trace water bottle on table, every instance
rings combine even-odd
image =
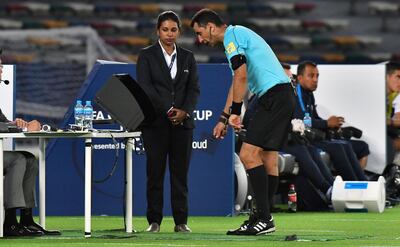
[[[77,100],[76,103],[74,110],[75,125],[78,126],[83,126],[83,119],[84,117],[83,112],[83,108],[82,101],[81,100]]]
[[[91,101],[86,101],[85,107],[83,108],[84,118],[83,123],[84,127],[90,130],[94,126],[92,125],[93,117],[93,108],[91,104]]]

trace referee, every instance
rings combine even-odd
[[[295,104],[295,99],[289,78],[285,73],[280,63],[272,50],[262,37],[244,26],[234,25],[227,26],[216,12],[208,9],[202,9],[193,16],[191,24],[199,43],[212,46],[222,43],[233,74],[232,84],[229,91],[225,107],[221,115],[220,122],[215,126],[213,133],[216,138],[222,138],[226,133],[226,122],[238,132],[243,126],[240,118],[243,98],[248,90],[258,96],[259,100],[255,108],[255,113],[249,123],[246,136],[240,151],[240,158],[245,167],[255,195],[257,213],[253,215],[235,230],[228,230],[227,235],[258,235],[270,233],[275,231],[275,224],[270,212],[270,207],[268,199],[268,177],[265,170],[275,169],[268,166],[277,166],[278,152],[286,140],[291,125],[290,123]]]

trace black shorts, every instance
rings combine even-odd
[[[252,113],[248,120],[247,132],[243,142],[260,147],[268,151],[279,151],[286,142],[287,140],[288,134],[291,128],[291,121],[296,102],[296,101],[293,89],[289,83],[282,84],[279,84],[268,90],[265,94],[258,98],[256,103],[251,108]]]

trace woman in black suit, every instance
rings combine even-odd
[[[188,201],[187,196],[188,192],[187,177],[192,147],[194,122],[191,115],[195,108],[200,91],[198,81],[197,66],[192,52],[177,46],[176,41],[180,33],[180,20],[176,13],[167,10],[158,16],[157,27],[158,42],[141,50],[137,63],[137,80],[151,100],[155,108],[157,116],[155,121],[143,127],[142,131],[147,158],[147,218],[149,225],[147,232],[159,232],[163,216],[163,188],[166,165],[168,159],[170,175],[172,212],[175,224],[174,232],[192,232],[187,225],[188,211]]]

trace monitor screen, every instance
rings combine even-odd
[[[111,115],[111,117],[127,130],[132,131],[138,130],[141,124],[148,123],[154,120],[155,116],[155,111],[151,101],[140,86],[138,84],[129,74],[114,74],[102,87],[96,94],[94,99],[97,104]]]

